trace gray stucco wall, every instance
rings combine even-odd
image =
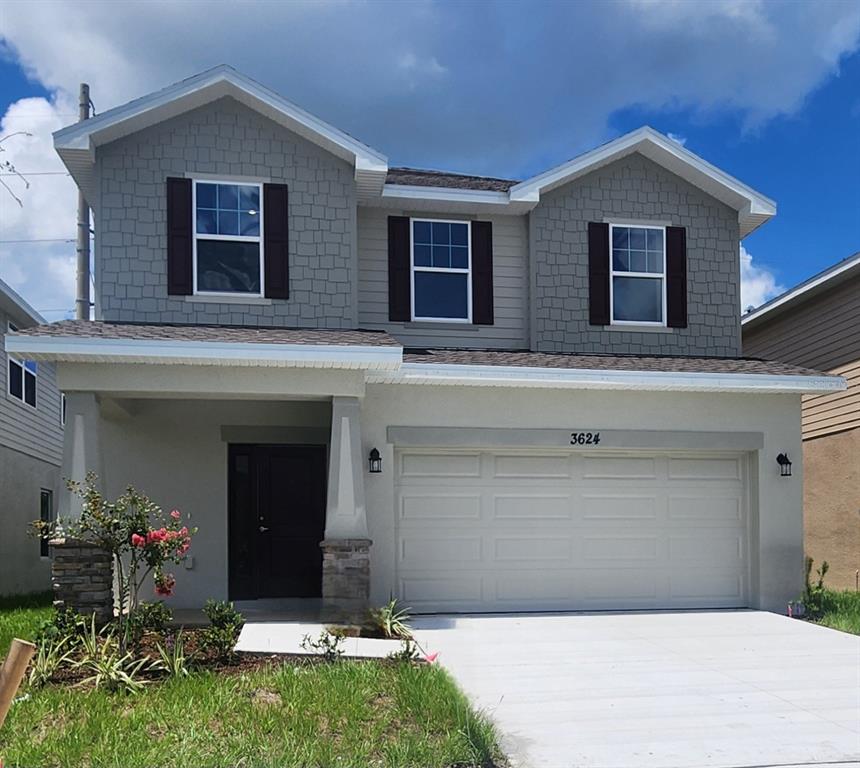
[[[545,195],[530,217],[530,240],[532,248],[533,347],[539,351],[560,352],[669,354],[715,356],[737,356],[740,352],[739,289],[739,225],[734,211],[641,155],[633,154]],[[613,218],[664,223],[687,228],[688,328],[653,331],[626,331],[588,325],[588,267],[587,226],[590,221],[604,222]]]
[[[96,315],[99,320],[235,324],[341,328],[356,326],[355,186],[350,165],[228,97],[100,147],[97,152],[98,200],[90,201],[96,212]],[[289,184],[290,294],[289,300],[197,301],[167,295],[166,226],[166,177],[200,174],[228,180],[245,179]]]
[[[54,497],[55,513],[60,480],[60,467],[0,444],[0,487],[2,494],[0,501],[0,595],[50,590],[51,585],[50,558],[40,556],[40,541],[28,535],[29,524],[40,517],[40,493],[42,489],[53,491]]]

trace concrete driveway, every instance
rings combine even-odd
[[[491,715],[502,732],[514,765],[537,768],[598,767],[626,768],[714,766],[860,765],[860,638],[769,613],[750,611],[716,611],[712,612],[455,616],[419,617],[414,622],[418,638],[429,651],[440,651],[439,661],[451,671],[472,700]]]

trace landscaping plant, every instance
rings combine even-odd
[[[40,537],[49,539],[62,535],[86,541],[112,554],[119,604],[117,641],[120,653],[124,655],[130,638],[129,627],[138,608],[140,591],[147,577],[153,575],[156,594],[166,598],[172,595],[176,579],[164,569],[170,563],[178,564],[185,558],[196,530],[183,524],[178,509],[167,515],[150,499],[130,486],[114,501],[108,501],[97,488],[97,475],[88,472],[84,483],[69,481],[67,487],[81,499],[81,514],[79,518],[59,520],[51,523],[36,521],[33,525]]]
[[[370,611],[371,620],[375,626],[383,632],[386,637],[391,638],[408,639],[412,638],[409,609],[400,607],[393,597],[386,605]]]
[[[90,684],[97,688],[103,686],[109,690],[137,693],[144,687],[144,683],[137,677],[150,662],[149,656],[138,660],[129,652],[122,650],[117,638],[109,626],[98,631],[93,615],[91,626],[81,639],[81,655],[72,665],[90,674],[81,683]]]
[[[829,569],[829,565],[827,561],[823,561],[821,566],[816,570],[817,582],[813,584],[812,579],[812,571],[814,563],[813,559],[808,556],[805,559],[805,588],[803,599],[807,614],[811,618],[816,618],[820,617],[824,607],[823,603],[826,590],[824,586],[824,579]]]
[[[343,644],[345,640],[345,636],[341,632],[323,630],[315,640],[309,635],[305,635],[300,646],[307,652],[322,656],[325,661],[332,662],[339,660],[344,653]]]
[[[235,646],[244,623],[244,617],[235,608],[232,602],[224,601],[216,601],[211,599],[206,602],[203,610],[211,624],[202,633],[201,644],[202,648],[211,653],[217,658],[223,660],[233,658]]]
[[[76,643],[72,634],[64,637],[56,637],[48,638],[38,643],[36,653],[30,663],[30,670],[28,680],[29,685],[34,688],[42,687],[52,680],[61,667],[69,663]]]
[[[188,664],[190,659],[186,651],[182,629],[176,635],[165,638],[165,644],[157,643],[155,648],[159,658],[152,665],[152,669],[166,672],[171,677],[186,677],[189,673]]]

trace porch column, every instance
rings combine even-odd
[[[369,597],[369,583],[370,571],[369,550],[371,543],[368,533],[364,489],[364,465],[360,433],[360,405],[357,397],[333,397],[332,410],[325,537],[320,545],[323,552],[323,597],[326,601],[358,608],[366,605]]]
[[[64,435],[63,458],[61,473],[61,484],[58,502],[58,513],[60,517],[79,517],[81,512],[81,500],[66,488],[66,479],[83,482],[88,471],[94,471],[103,482],[99,432],[100,408],[94,393],[67,393],[66,398],[66,422]]]

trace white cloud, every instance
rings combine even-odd
[[[687,142],[687,137],[671,132],[667,133],[668,138],[682,146],[685,146]]]
[[[745,314],[749,307],[757,307],[774,297],[785,291],[784,287],[778,283],[774,274],[765,266],[753,264],[753,257],[741,244],[740,249],[741,290],[741,314]]]
[[[4,155],[26,178],[30,188],[16,177],[3,177],[23,203],[20,207],[8,192],[0,187],[0,274],[38,310],[44,310],[48,319],[59,319],[72,309],[74,303],[76,187],[52,148],[51,133],[69,122],[75,106],[63,97],[52,102],[42,98],[26,98],[12,103],[0,121],[0,136],[11,136],[3,143]],[[10,135],[24,130],[33,136]]]

